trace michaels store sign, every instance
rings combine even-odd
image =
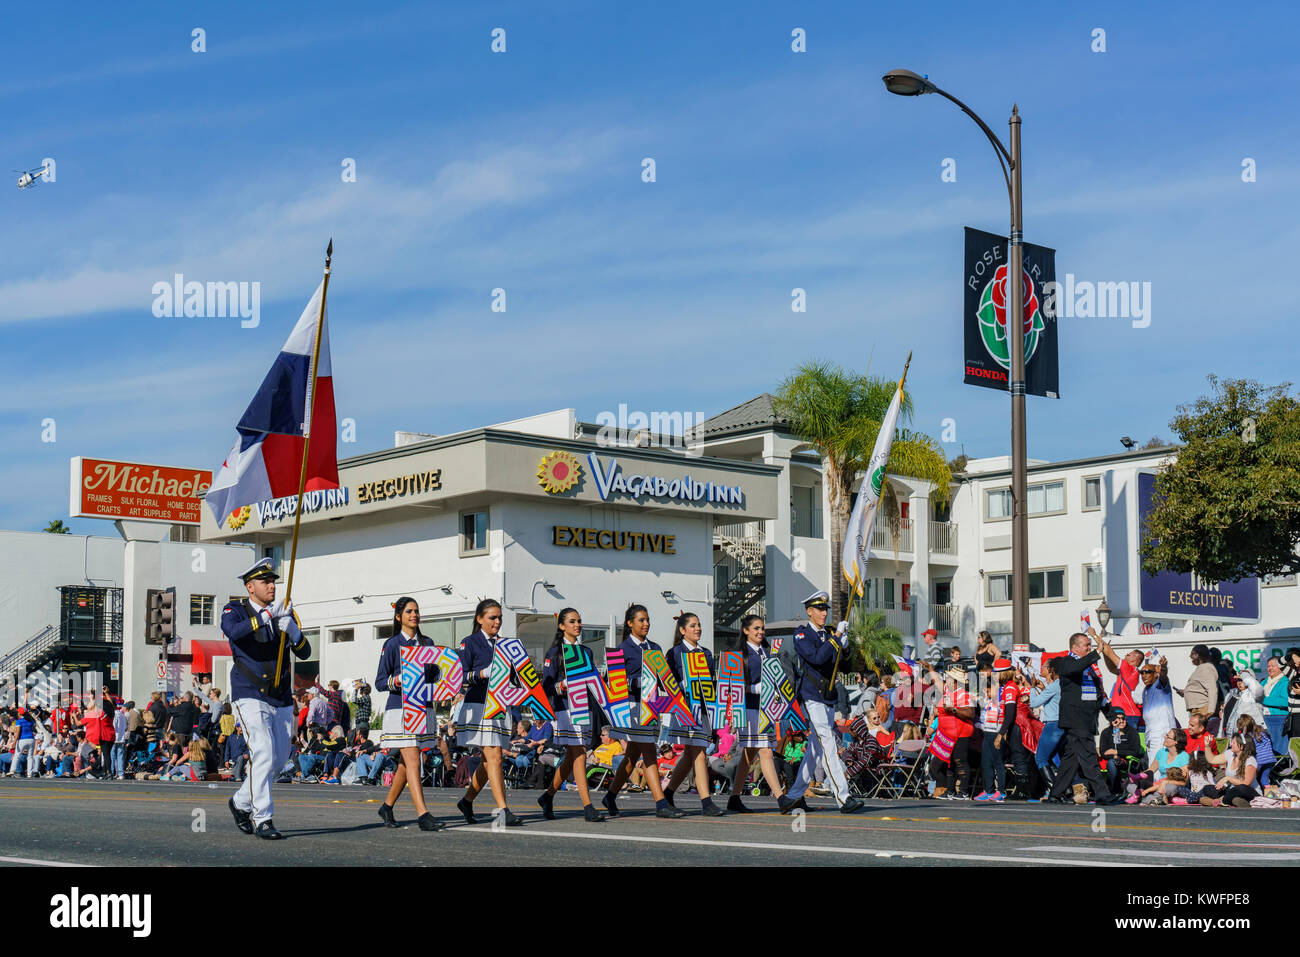
[[[683,477],[668,479],[661,476],[632,474],[625,476],[617,458],[610,457],[604,467],[595,451],[587,454],[587,462],[602,501],[616,495],[641,500],[654,499],[744,505],[744,494],[741,485],[721,485],[706,481],[700,481],[689,475]]]

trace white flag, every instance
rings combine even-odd
[[[879,432],[868,466],[867,477],[862,484],[846,530],[842,556],[843,573],[858,596],[863,595],[863,581],[867,567],[872,530],[901,406],[902,394],[901,379]]]

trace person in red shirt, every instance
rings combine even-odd
[[[1186,752],[1191,753],[1202,751],[1209,755],[1217,755],[1217,744],[1214,737],[1206,728],[1204,715],[1190,713],[1188,723]]]
[[[975,797],[976,801],[1000,802],[1005,800],[1006,761],[1009,757],[1016,761],[1018,771],[1024,762],[1023,757],[1018,757],[1013,739],[1018,737],[1016,726],[1020,689],[1014,680],[1014,666],[1008,658],[998,658],[993,662],[994,684],[990,686],[984,714],[981,759],[983,772],[984,790]]]
[[[969,771],[968,753],[970,740],[974,732],[976,712],[975,702],[967,689],[968,674],[962,667],[954,666],[944,673],[944,681],[941,703],[936,707],[937,729],[930,742],[931,763],[930,772],[937,784],[933,797],[948,800],[966,800],[969,796],[967,790]]]
[[[1128,718],[1128,725],[1136,731],[1141,727],[1141,708],[1134,699],[1133,694],[1139,682],[1139,670],[1144,660],[1144,653],[1140,650],[1135,649],[1129,652],[1121,659],[1115,650],[1094,629],[1089,629],[1090,635],[1095,639],[1097,646],[1105,661],[1109,671],[1118,677],[1111,691],[1111,706],[1120,708]]]

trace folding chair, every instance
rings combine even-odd
[[[587,767],[586,774],[588,787],[593,790],[599,790],[605,787],[609,779],[613,773],[613,769],[604,765],[592,765]]]
[[[921,782],[924,778],[922,757],[927,744],[921,739],[895,742],[893,759],[877,767],[879,782],[870,796],[874,798],[904,798],[908,796],[926,797],[921,788]]]

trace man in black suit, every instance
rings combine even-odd
[[[1097,718],[1104,694],[1100,679],[1093,667],[1100,658],[1096,650],[1090,650],[1091,640],[1085,633],[1075,633],[1070,637],[1070,655],[1054,659],[1061,689],[1058,725],[1062,732],[1062,759],[1058,775],[1047,800],[1054,803],[1072,803],[1064,797],[1078,774],[1090,785],[1098,805],[1116,804],[1120,799],[1110,791],[1101,772],[1095,741]]]

